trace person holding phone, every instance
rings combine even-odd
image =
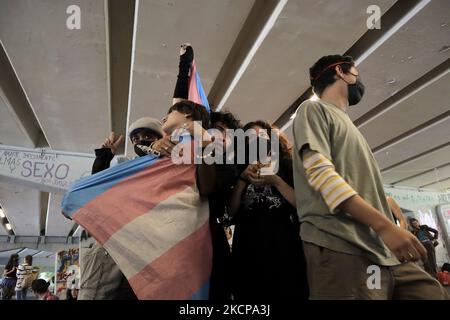
[[[232,246],[233,274],[234,281],[233,295],[236,300],[255,299],[305,299],[308,295],[307,290],[305,263],[299,235],[299,226],[295,206],[295,199],[293,187],[292,162],[288,140],[277,130],[276,136],[279,141],[279,155],[271,154],[271,158],[279,161],[279,171],[270,175],[262,169],[271,164],[263,164],[262,160],[256,163],[250,163],[242,173],[233,190],[230,203],[230,212],[235,222],[235,227]],[[257,139],[250,139],[249,143],[258,143],[258,149],[264,150],[263,144],[268,145],[275,128],[263,121],[256,121],[248,124],[244,127],[244,131],[252,129],[256,131]]]

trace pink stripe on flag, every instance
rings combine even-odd
[[[196,182],[195,165],[179,165],[173,164],[171,158],[164,158],[148,168],[129,178],[122,181],[81,208],[74,215],[74,219],[94,237],[102,245],[117,231],[129,222],[143,214],[147,213],[161,202],[175,194],[182,191],[188,186],[195,186]]]
[[[191,66],[189,82],[189,93],[188,91],[189,100],[199,104],[203,105],[197,86],[196,78],[195,73],[196,75],[196,65],[195,61],[193,61]]]
[[[212,245],[208,219],[205,224],[189,236],[182,240],[154,261],[148,265],[137,274],[129,279],[130,284],[139,299],[173,300],[188,299],[202,287],[209,279],[212,267]]]

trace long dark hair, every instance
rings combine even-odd
[[[18,254],[11,254],[11,255],[8,262],[5,267],[6,270],[10,270],[18,266],[19,262],[19,258]]]
[[[279,130],[277,130],[277,135],[279,140],[280,158],[291,158],[292,156],[292,147],[289,141],[289,140],[285,134]],[[245,131],[252,128],[256,126],[261,128],[267,130],[267,133],[271,138],[272,130],[277,129],[279,128],[273,125],[272,125],[265,121],[261,120],[256,120],[258,121],[253,121],[248,123],[245,125],[243,130]]]

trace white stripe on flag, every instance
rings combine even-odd
[[[200,228],[206,222],[209,217],[209,207],[207,199],[202,201],[196,188],[188,187],[184,190],[174,195],[160,203],[147,213],[140,216],[128,223],[110,237],[110,239],[103,245],[118,265],[126,277],[130,278],[136,274],[179,242]]]

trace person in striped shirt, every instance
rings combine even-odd
[[[24,263],[19,265],[17,269],[16,276],[17,274],[17,280],[15,289],[16,293],[16,300],[26,300],[27,296],[27,292],[31,284],[27,283],[29,282],[28,278],[32,276],[32,257],[31,255],[27,255],[24,259]]]
[[[358,103],[362,99],[365,89],[351,56],[331,55],[320,58],[310,69],[310,80],[315,94],[320,98],[316,101],[307,100],[299,106],[293,124],[293,132],[295,147],[293,154],[295,192],[301,228],[300,234],[304,244],[310,293],[310,299],[436,299],[449,298],[440,284],[412,262],[426,258],[426,250],[413,235],[395,224],[384,190],[379,169],[368,143],[353,123],[347,113],[347,108]]]

